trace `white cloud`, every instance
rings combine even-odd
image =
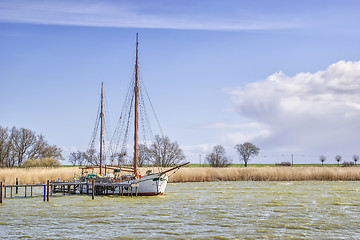
[[[0,13],[0,22],[14,22],[40,24],[85,26],[110,27],[149,28],[180,29],[205,30],[253,30],[276,29],[293,28],[295,24],[285,21],[272,21],[268,19],[263,19],[259,17],[253,17],[252,19],[235,17],[227,19],[225,15],[207,15],[204,10],[193,13],[187,12],[186,10],[180,11],[175,14],[167,13],[172,11],[171,7],[166,8],[166,6],[156,7],[161,3],[154,2],[145,4],[120,1],[72,1],[68,0],[60,1],[41,1],[35,0],[31,1],[23,0],[4,0],[0,2],[1,15]]]
[[[269,76],[266,80],[252,83],[240,88],[230,91],[234,105],[233,110],[243,116],[268,127],[258,132],[258,136],[253,135],[252,140],[261,142],[264,147],[274,149],[296,149],[300,152],[313,152],[320,153],[324,151],[360,151],[359,137],[360,127],[360,62],[349,62],[341,61],[331,65],[324,71],[319,71],[315,73],[300,73],[290,77],[281,72]],[[230,138],[234,137],[234,132]]]

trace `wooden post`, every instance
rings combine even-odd
[[[18,185],[18,178],[16,178],[16,185]],[[16,187],[16,194],[18,194],[18,187]]]
[[[49,201],[49,199],[50,193],[49,195],[50,190],[49,186],[50,186],[49,180],[47,180],[47,192],[46,190],[47,194],[47,201]]]
[[[33,186],[31,186],[31,198],[33,195]]]
[[[4,183],[0,182],[0,203],[2,203],[3,195],[3,184]]]
[[[26,184],[24,188],[25,190],[25,199],[27,197],[26,193],[27,195],[27,188]]]
[[[43,201],[47,200],[46,199],[46,184],[44,184],[44,188]]]
[[[95,181],[96,180],[92,179],[92,200],[94,200],[95,192]]]

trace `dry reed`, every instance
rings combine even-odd
[[[259,167],[237,168],[207,168],[180,168],[175,174],[169,173],[170,177],[168,182],[197,182],[220,181],[315,181],[360,181],[360,168],[356,167],[350,167],[346,168],[338,167]],[[19,178],[19,184],[29,184],[44,183],[48,180],[56,180],[59,178],[66,181],[71,181],[74,176],[79,177],[82,170],[76,167],[70,168],[32,168],[28,169],[18,168],[6,168],[0,169],[0,181],[6,184],[15,184],[16,177]],[[141,168],[141,173],[143,176],[148,169]],[[156,172],[157,168],[152,170]]]
[[[323,167],[253,167],[249,168],[182,168],[170,178],[169,182],[196,182],[219,181],[355,181],[360,180],[360,168],[355,167],[351,168]]]
[[[58,180],[59,177],[60,180],[71,181],[75,175],[80,175],[81,171],[78,167],[64,168],[59,168],[0,168],[0,181],[8,185],[15,184],[16,178],[20,179],[19,180],[19,184],[31,184],[46,183],[47,180]]]

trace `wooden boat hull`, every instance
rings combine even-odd
[[[95,180],[96,195],[110,195],[135,196],[133,195],[142,196],[150,196],[161,195],[165,192],[168,180],[168,176],[164,173],[155,173],[136,179],[121,181],[105,182],[107,181],[98,182],[99,180]],[[79,187],[76,193],[89,193],[89,184],[83,183],[81,185],[79,181]],[[90,183],[90,193],[92,188]]]
[[[164,193],[165,192],[168,180],[168,176],[166,174],[162,174],[156,173],[158,174],[154,174],[148,175],[143,177],[139,180],[137,182],[139,185],[137,192],[139,196],[149,196],[160,195]],[[132,191],[136,191],[136,189],[132,189]]]

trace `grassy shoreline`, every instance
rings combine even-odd
[[[169,173],[169,183],[184,182],[201,182],[224,181],[360,181],[360,167],[319,167],[299,166],[297,167],[241,167],[221,168],[199,167],[184,167],[173,173]],[[0,169],[0,181],[6,184],[15,184],[16,178],[19,178],[19,184],[31,184],[44,183],[48,180],[59,180],[72,181],[74,177],[79,177],[82,171],[77,167],[62,167],[60,168],[31,168],[27,169],[21,168],[4,168]],[[158,170],[154,168],[141,168],[141,174],[145,175],[146,170],[151,169],[155,172]]]

